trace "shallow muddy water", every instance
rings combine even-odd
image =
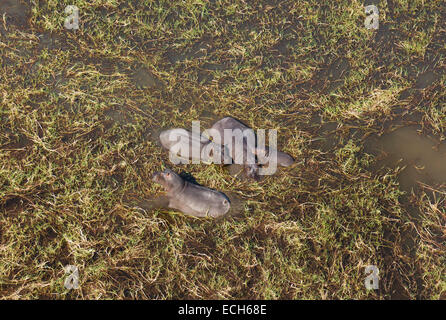
[[[164,86],[163,82],[159,79],[149,70],[145,67],[141,67],[137,69],[133,75],[132,79],[137,88],[162,89]]]
[[[20,25],[26,25],[30,9],[22,2],[18,0],[0,0],[0,15],[5,15],[10,18],[13,23]]]
[[[427,136],[420,134],[417,130],[417,126],[408,126],[399,128],[392,132],[384,134],[380,137],[372,137],[365,143],[365,151],[377,155],[379,160],[377,164],[380,167],[384,166],[393,168],[398,167],[405,167],[398,176],[398,180],[403,191],[409,192],[414,189],[421,183],[431,186],[446,184],[446,142],[441,142]]]
[[[424,89],[430,86],[441,78],[441,76],[433,71],[430,70],[423,73],[422,73],[418,76],[414,86],[417,89]]]

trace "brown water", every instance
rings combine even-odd
[[[133,75],[132,79],[137,88],[161,89],[165,86],[164,85],[163,82],[159,79],[149,70],[146,67],[142,66],[137,69]]]
[[[207,40],[208,39],[204,39],[194,43],[190,48],[184,50],[180,50],[172,49],[168,50],[165,55],[168,60],[171,64],[175,64],[179,62],[182,62],[186,60],[193,60],[200,59],[206,57],[209,53],[213,51],[212,45],[211,41]]]
[[[420,134],[417,130],[418,126],[409,126],[399,128],[392,132],[385,134],[380,137],[373,137],[366,141],[365,150],[378,156],[378,166],[394,167],[405,167],[398,176],[398,180],[403,191],[409,192],[413,189],[416,190],[420,183],[432,186],[437,186],[442,184],[446,184],[446,142],[441,142],[427,136]]]
[[[383,167],[394,168],[398,167],[403,168],[397,177],[401,190],[409,193],[413,190],[417,194],[422,184],[427,185],[423,189],[429,197],[433,198],[434,194],[433,189],[442,190],[446,184],[446,142],[422,134],[418,131],[420,127],[415,125],[401,127],[381,136],[373,136],[365,140],[365,151],[376,155],[378,160],[373,170],[379,170]],[[411,224],[406,224],[401,227],[399,234],[401,246],[397,254],[409,260],[416,259],[419,235]],[[408,285],[407,279],[403,279],[397,270],[390,267],[390,272],[388,276],[388,289],[392,299],[409,299],[410,295],[404,287]],[[406,217],[413,221],[420,217],[420,208],[416,204],[411,202],[409,194],[401,198]],[[411,280],[416,283],[418,293],[423,291],[422,275],[419,270],[415,270]],[[395,258],[395,249],[387,248],[382,253],[389,266],[393,265]],[[393,243],[395,235],[391,232],[386,237]]]
[[[433,71],[430,70],[423,73],[419,74],[415,83],[414,88],[419,89],[424,89],[430,86],[441,78],[441,76]]]
[[[227,171],[231,176],[236,178],[240,180],[241,181],[252,181],[252,178],[248,177],[244,166],[239,164],[233,164],[226,166]]]
[[[240,199],[239,195],[234,192],[228,191],[224,191],[225,195],[230,199],[230,203],[231,205],[230,210],[225,214],[227,215],[221,216],[219,220],[230,217],[239,217],[244,215],[245,207],[245,202],[241,197]]]
[[[24,3],[18,0],[0,0],[0,16],[6,15],[7,19],[17,25],[22,26],[26,25],[30,10]]]
[[[326,88],[326,92],[331,92],[342,86],[344,84],[344,80],[348,75],[350,71],[351,67],[349,61],[345,58],[339,58],[334,61],[329,67],[326,73],[328,81],[328,85]]]

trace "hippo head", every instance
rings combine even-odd
[[[222,203],[224,210],[222,211],[226,214],[229,210],[231,206],[230,199],[225,196],[223,200],[222,199]]]
[[[213,204],[214,210],[213,209],[209,214],[210,217],[217,218],[227,214],[231,207],[231,202],[228,197],[224,194],[223,193],[219,193],[219,195],[218,199],[214,200],[214,206]]]
[[[166,169],[162,172],[157,172],[153,174],[152,180],[162,185],[168,192],[182,187],[184,183],[184,180],[177,174],[173,171],[169,169]]]

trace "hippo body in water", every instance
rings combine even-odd
[[[162,185],[167,191],[168,207],[174,209],[178,210],[188,215],[199,217],[205,217],[209,216],[215,218],[225,215],[230,210],[230,200],[226,195],[220,192],[201,186],[188,182],[170,169],[167,169],[162,172],[156,172],[153,176],[153,181],[154,181]]]
[[[211,135],[215,129],[221,137],[221,144],[227,146],[229,149],[230,154],[233,160],[238,164],[242,164],[244,165],[247,176],[258,180],[258,171],[259,167],[255,160],[255,135],[253,130],[236,119],[229,117],[225,117],[214,124],[209,132]],[[229,129],[234,131],[238,129],[243,135],[241,154],[236,154],[236,149],[238,145],[236,138],[232,136],[232,143],[229,141],[225,141],[224,136],[224,130]],[[250,135],[254,139],[248,140]]]
[[[262,158],[268,157],[270,153],[273,149],[271,149],[267,146],[262,147],[257,145],[257,139],[255,135],[254,130],[244,124],[235,118],[230,117],[226,117],[214,123],[210,131],[212,135],[212,130],[216,130],[222,138],[222,144],[228,146],[231,141],[224,141],[224,130],[239,130],[245,133],[243,136],[243,159],[237,159],[237,163],[244,164],[247,175],[252,178],[258,179],[258,174],[259,166],[255,160],[255,155]],[[277,150],[273,150],[277,153],[277,164],[286,167],[291,165],[294,163],[294,159],[286,153]],[[236,144],[236,138],[232,137],[232,148],[229,147],[232,159],[240,158],[235,154]],[[248,158],[251,153],[252,159]]]
[[[181,128],[175,128],[160,132],[160,141],[163,147],[169,150],[174,158],[178,157],[179,159],[190,160],[194,162],[215,163],[223,164],[232,162],[228,151],[225,151],[225,146],[215,143],[201,135],[194,136],[191,132]]]

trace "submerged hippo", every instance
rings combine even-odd
[[[167,192],[168,203],[168,207],[174,209],[178,210],[188,215],[199,217],[205,217],[209,216],[215,218],[225,215],[230,210],[230,200],[226,195],[220,192],[201,186],[188,182],[170,169],[167,169],[162,172],[156,172],[153,176],[153,180],[163,186]]]
[[[191,132],[181,128],[175,128],[160,132],[160,141],[163,147],[169,150],[172,156],[171,160],[181,163],[181,160],[192,160],[193,163],[200,163],[198,162],[224,164],[232,162],[228,151],[225,150],[225,146],[215,143],[200,134],[196,136]]]
[[[230,143],[232,146],[229,151],[233,159],[237,159],[236,163],[244,165],[247,175],[258,180],[258,173],[259,167],[258,163],[255,159],[255,156],[263,159],[269,157],[273,152],[276,153],[276,157],[277,164],[286,167],[291,165],[294,163],[294,159],[286,153],[270,148],[267,146],[259,146],[253,129],[250,128],[235,118],[229,117],[225,117],[214,124],[209,132],[212,135],[214,129],[220,135],[222,144],[228,147]],[[243,157],[241,160],[239,155],[236,154],[237,141],[234,135],[232,138],[232,142],[224,140],[225,130],[232,130],[233,134],[237,130],[244,133],[242,142]]]

